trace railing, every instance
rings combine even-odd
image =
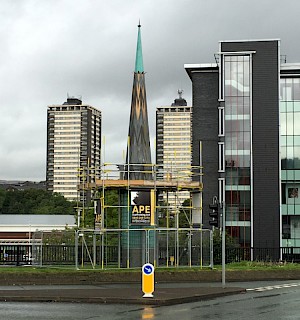
[[[31,244],[14,245],[0,245],[0,265],[14,265],[18,266],[25,265],[75,265],[75,245],[39,245],[39,249],[37,253],[32,250],[33,248]],[[226,248],[226,263],[246,261],[251,261],[251,254],[253,257],[252,261],[271,262],[278,262],[281,258],[273,259],[281,255],[282,261],[300,263],[300,247],[282,247],[280,248]],[[105,267],[117,267],[120,258],[118,246],[96,246],[96,261],[100,261],[104,256],[104,261]],[[176,253],[165,247],[160,247],[158,254],[158,266],[167,266],[164,260],[168,259],[168,266],[173,266],[173,260]],[[85,248],[78,246],[78,264],[90,263],[90,259],[88,252],[93,252],[93,246],[89,246]],[[186,247],[180,246],[178,250],[179,253],[180,265],[188,265],[188,253]],[[214,248],[214,264],[221,264],[221,252],[220,248]],[[190,248],[193,252],[193,260],[199,260],[197,248]],[[197,261],[192,261],[192,265],[197,265]]]
[[[75,265],[75,245],[43,245],[42,262],[43,265]],[[118,246],[106,246],[102,249],[104,249],[104,256],[109,265],[112,266],[116,265],[118,261]],[[91,262],[88,253],[93,251],[93,246],[89,246],[86,248],[78,247],[78,259],[79,264]],[[97,245],[96,250],[96,258],[95,256],[96,261],[100,261],[102,255],[101,254],[102,247]]]
[[[285,248],[281,248],[282,252],[282,256],[283,256],[282,260],[283,260],[300,263],[300,247],[283,247]]]
[[[18,266],[25,265],[75,265],[75,245],[47,245],[39,246],[40,250],[37,255],[33,253],[32,245],[28,244],[29,245],[0,245],[0,265],[14,265]],[[118,246],[106,246],[104,249],[104,256],[108,265],[116,265],[118,261]],[[86,248],[78,247],[78,258],[80,264],[89,262],[89,257]],[[101,255],[101,248],[99,245],[96,249],[96,258],[99,262]],[[92,252],[93,248],[92,246],[88,246],[89,252]]]
[[[238,247],[240,248],[226,248],[225,254],[226,258],[226,263],[231,263],[235,262],[248,261],[273,262],[277,262],[280,260],[288,262],[293,262],[300,263],[300,247],[292,247],[270,248],[252,248],[248,247],[244,248]],[[218,248],[214,248],[214,264],[221,264],[222,259],[221,252],[221,248],[216,247]]]
[[[0,264],[3,265],[18,265],[16,266],[27,264],[31,264],[32,262],[32,245],[30,244],[6,244],[4,245],[0,245]]]

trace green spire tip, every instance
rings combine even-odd
[[[140,72],[140,73],[144,72],[143,61],[142,51],[141,34],[141,25],[139,20],[138,31],[137,45],[136,52],[135,70],[136,73]]]

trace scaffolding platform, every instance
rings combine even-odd
[[[202,191],[203,187],[202,183],[197,181],[191,181],[169,180],[128,180],[106,179],[101,180],[96,180],[96,184],[90,184],[86,187],[92,188],[96,188],[103,187],[112,189],[115,188],[127,188],[150,189],[148,188],[155,189],[167,189],[173,191],[179,190],[186,191]]]

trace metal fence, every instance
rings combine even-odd
[[[0,245],[0,264],[3,265],[18,265],[16,266],[27,264],[31,264],[32,259],[31,254],[32,245],[30,244],[2,244],[4,245]]]
[[[100,266],[104,268],[116,267],[121,268],[128,268],[141,267],[144,263],[149,262],[153,263],[156,267],[185,266],[193,266],[210,267],[212,264],[212,234],[210,230],[194,229],[189,228],[173,229],[156,229],[123,229],[117,230],[113,229],[98,233],[92,232],[80,232],[78,242],[78,254],[79,266],[89,262],[94,266]],[[91,240],[92,236],[93,246],[88,244],[87,240]]]
[[[280,260],[290,262],[300,263],[300,247],[292,247],[270,248],[252,248],[249,247],[245,248],[226,248],[225,253],[226,259],[226,263],[246,261],[272,262],[277,262]],[[221,264],[222,259],[221,252],[221,248],[217,247],[214,247],[214,264]],[[279,258],[273,258],[277,256]]]
[[[105,268],[130,268],[141,267],[144,263],[149,262],[153,263],[157,267],[172,267],[189,266],[212,267],[212,234],[210,230],[194,229],[189,228],[173,229],[161,229],[128,229],[97,231],[80,231],[69,233],[57,233],[49,234],[41,232],[36,233],[34,239],[27,244],[22,243],[16,244],[0,244],[0,264],[23,265],[29,264],[38,266],[55,265],[75,265],[76,268],[87,266]]]
[[[55,265],[60,266],[76,266],[80,267],[89,266],[104,268],[125,268],[140,267],[149,254],[150,260],[157,267],[175,267],[188,266],[211,267],[215,264],[221,264],[221,249],[214,247],[212,264],[212,253],[209,239],[206,234],[202,239],[200,233],[185,233],[185,235],[172,232],[161,231],[156,238],[156,243],[154,248],[150,235],[148,251],[144,248],[137,247],[128,249],[117,244],[111,244],[105,243],[111,235],[101,235],[102,239],[96,239],[96,244],[85,242],[79,238],[78,247],[74,244],[44,244],[40,243],[28,244],[0,244],[0,265],[12,265],[19,266],[24,265],[47,266]],[[252,261],[271,262],[279,262],[271,258],[279,252],[280,256],[283,261],[300,263],[300,247],[284,247],[280,248],[226,248],[226,263],[246,261],[251,261],[252,254]],[[257,255],[253,256],[254,251]]]

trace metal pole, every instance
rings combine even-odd
[[[41,238],[40,253],[40,265],[42,268],[43,262],[43,232],[41,232]]]
[[[130,226],[130,209],[131,201],[130,182],[130,140],[130,136],[128,136],[128,150],[127,169],[127,227],[129,230]],[[127,269],[131,268],[130,267],[130,231],[128,231],[127,234]]]
[[[192,232],[191,230],[188,234],[188,238],[189,242],[188,241],[189,255],[189,267],[193,266],[192,265],[192,243],[191,245],[192,239]]]
[[[180,258],[179,245],[179,229],[178,231],[179,225],[179,213],[177,210],[176,215],[176,244],[177,242],[176,251],[176,267],[178,267],[180,263],[179,258]]]
[[[77,208],[77,226],[79,230],[80,227],[80,208]]]
[[[104,266],[104,249],[105,251],[104,246],[104,239],[105,241],[104,236],[104,232],[102,232],[101,237],[101,267],[103,270]]]
[[[168,189],[167,191],[167,204],[166,221],[167,233],[166,237],[167,235],[167,240],[166,244],[167,248],[166,249],[166,253],[167,257],[166,266],[169,267],[169,229],[168,231],[169,227],[169,212],[168,195]],[[175,253],[174,251],[174,255],[175,257]]]
[[[225,212],[224,203],[223,201],[220,205],[221,212],[222,216],[222,287],[225,288],[225,272],[226,256],[225,258],[226,252],[225,248],[226,246],[226,237],[225,239],[226,234],[225,221],[226,221],[225,216]]]
[[[75,233],[75,267],[78,271],[79,268],[78,267],[78,230],[76,230]]]
[[[200,266],[202,270],[203,264],[203,221],[203,169],[202,150],[202,142],[200,139],[199,144],[199,173],[200,177],[199,178],[201,187],[200,198]]]
[[[154,226],[153,235],[153,262],[155,269],[158,265],[158,264],[157,251],[158,253],[157,247],[157,243],[158,243],[157,239],[158,233],[157,234],[156,229]]]
[[[203,170],[202,153],[202,141],[199,141],[199,173],[200,177],[199,177],[201,188],[202,188],[200,194],[200,227],[202,230],[203,224]]]
[[[150,263],[150,259],[149,248],[150,239],[149,238],[149,230],[145,230],[146,232],[146,263]]]
[[[95,268],[96,265],[96,235],[94,231],[93,236],[93,264]]]
[[[118,233],[118,268],[121,268],[121,234],[119,230]],[[122,215],[121,209],[122,208],[118,207],[118,228],[121,228],[121,213]],[[119,206],[121,202],[121,197],[120,190],[118,192]]]
[[[210,261],[211,269],[215,268],[214,267],[213,252],[213,232],[214,231],[210,230]]]
[[[81,236],[81,266],[83,269],[84,265],[84,234],[82,231]]]
[[[118,268],[121,268],[121,235],[119,231],[118,234]]]
[[[202,270],[203,264],[203,230],[201,226],[200,233],[200,267]]]

